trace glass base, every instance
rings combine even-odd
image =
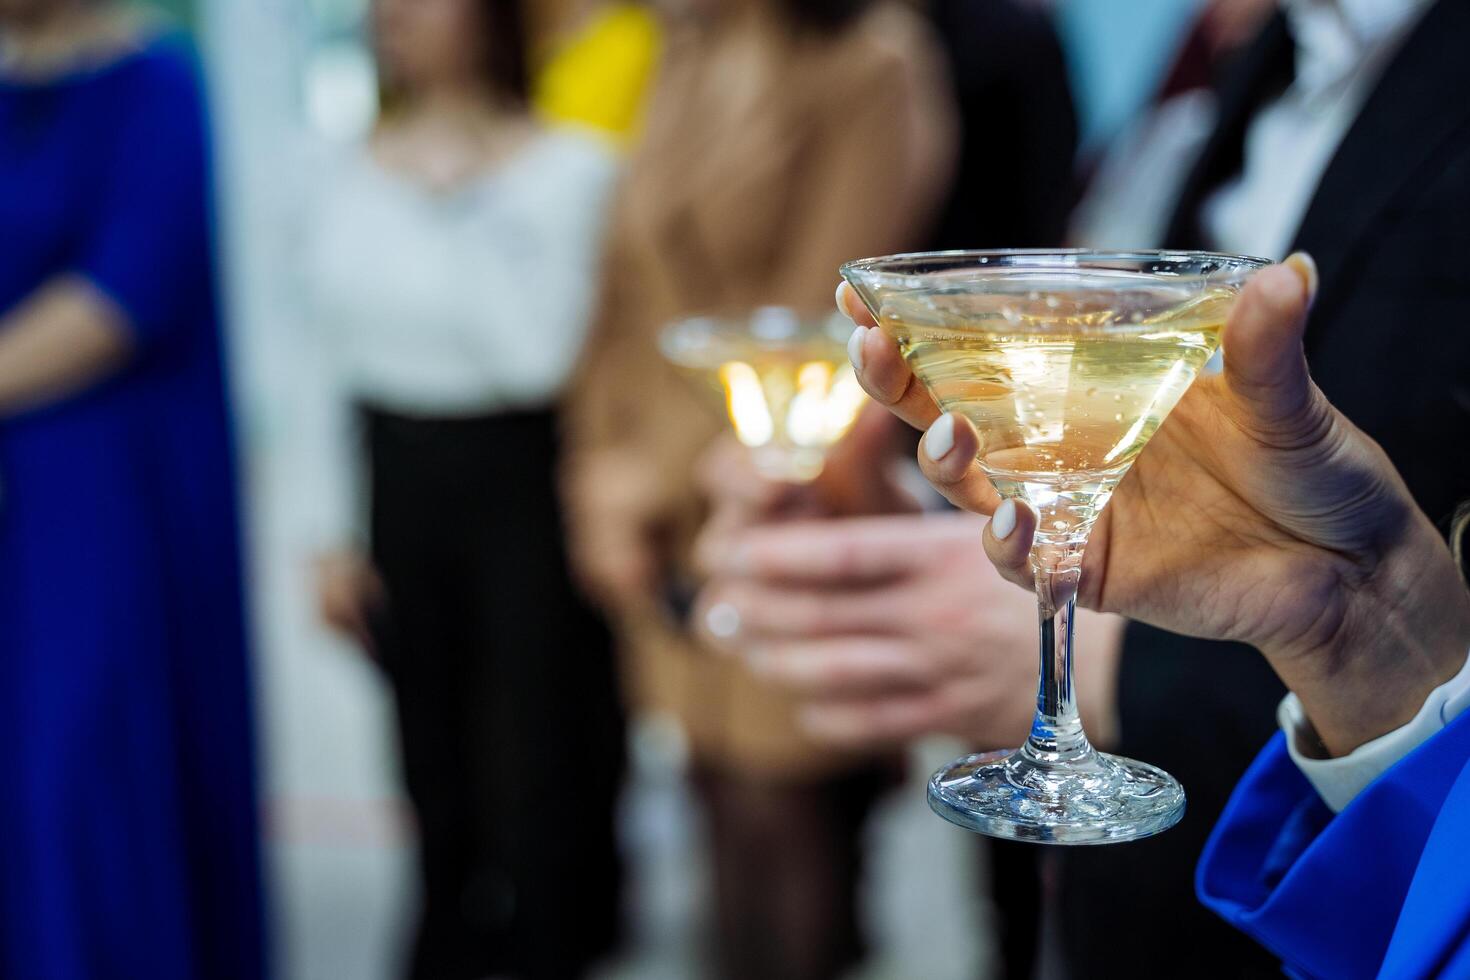
[[[1153,766],[1087,749],[1083,756],[1063,763],[1049,761],[1025,749],[970,755],[940,770],[930,779],[928,795],[929,806],[941,817],[966,829],[999,838],[1065,845],[1116,843],[1147,837],[1171,828],[1184,814],[1185,799],[1182,787],[1171,775]]]

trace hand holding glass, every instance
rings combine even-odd
[[[1265,261],[1204,253],[1110,253],[1009,251],[915,254],[857,261],[841,270],[941,409],[966,415],[981,435],[978,461],[1001,496],[1025,499],[1041,519],[1032,554],[1040,614],[1041,664],[1035,721],[1020,750],[973,755],[936,774],[930,785],[930,805],[942,816],[965,827],[995,836],[1052,843],[1100,843],[1145,837],[1171,827],[1183,815],[1184,793],[1175,779],[1153,766],[1096,752],[1082,731],[1072,683],[1073,607],[1088,532],[1130,466],[1217,348],[1226,318],[1246,278]]]

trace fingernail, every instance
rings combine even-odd
[[[1313,304],[1319,287],[1319,275],[1316,263],[1310,254],[1304,251],[1298,251],[1289,256],[1284,262],[1295,265],[1305,284],[1308,309]]]
[[[851,321],[852,317],[847,308],[843,294],[844,288],[847,284],[843,281],[839,281],[834,294],[835,306],[840,313]]]
[[[955,424],[954,417],[947,413],[940,416],[927,432],[923,441],[926,455],[933,461],[937,462],[947,455],[954,446],[954,430]]]
[[[719,602],[709,608],[705,617],[705,625],[711,635],[720,639],[731,639],[740,631],[741,617],[737,608],[729,602]]]
[[[811,707],[804,707],[798,711],[798,724],[804,729],[810,732],[820,734],[830,727],[829,714],[821,708]]]
[[[1017,521],[1016,505],[1012,499],[1005,499],[997,508],[991,520],[990,526],[992,534],[996,540],[1004,540],[1014,531]]]
[[[862,372],[864,360],[863,344],[868,328],[858,325],[854,330],[847,344],[849,358],[855,370]]]
[[[740,576],[748,575],[752,564],[751,559],[751,548],[749,544],[739,543],[729,550],[724,566],[725,570],[730,574]]]

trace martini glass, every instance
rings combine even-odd
[[[804,484],[816,478],[823,469],[828,449],[848,431],[866,398],[853,373],[844,346],[852,326],[839,315],[804,316],[786,307],[766,306],[745,315],[699,317],[677,321],[662,330],[659,347],[667,359],[684,370],[713,397],[722,397],[736,437],[751,451],[755,467],[770,479]]]
[[[1039,605],[1040,667],[1036,712],[1030,734],[1021,749],[970,755],[935,773],[928,786],[930,807],[953,823],[991,836],[1057,844],[1094,844],[1138,839],[1163,831],[1179,821],[1185,806],[1184,790],[1172,776],[1148,764],[1099,752],[1089,744],[1078,716],[1072,670],[1074,603],[1087,536],[1117,485],[1191,383],[1218,349],[1223,325],[1246,278],[1267,262],[1247,257],[1187,252],[1006,251],[899,255],[851,262],[841,269],[943,412],[960,412],[974,423],[981,439],[978,462],[1002,496],[1028,501],[1040,517],[1031,557]]]

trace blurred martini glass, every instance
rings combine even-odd
[[[1041,517],[1032,553],[1039,605],[1041,662],[1036,714],[1030,735],[1021,749],[971,755],[938,772],[929,783],[930,807],[954,823],[993,836],[1050,843],[1087,844],[1137,839],[1166,830],[1184,814],[1184,791],[1173,777],[1151,765],[1098,752],[1088,743],[1078,716],[1072,677],[1074,601],[1088,532],[1133,462],[1218,347],[1224,322],[1246,278],[1265,261],[1237,256],[1176,252],[1116,253],[1020,250],[899,255],[849,263],[841,270],[943,411],[961,413],[973,422],[982,440],[977,460],[1001,495],[1028,501]]]
[[[827,450],[849,430],[865,398],[848,361],[845,344],[852,325],[838,315],[804,317],[789,308],[762,307],[745,316],[699,317],[678,321],[665,328],[660,337],[661,353],[714,395],[722,397],[736,437],[749,448],[758,471],[769,478],[794,483],[810,482],[822,472]]]

